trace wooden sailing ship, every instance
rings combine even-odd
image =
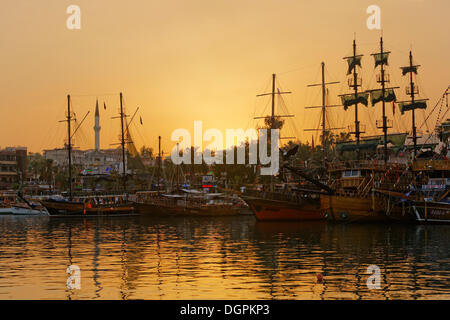
[[[415,187],[412,192],[408,193],[407,202],[412,219],[419,223],[450,223],[450,161],[445,156],[440,159],[417,159],[418,146],[417,143],[418,138],[415,120],[415,110],[420,109],[426,109],[428,99],[417,99],[420,90],[414,81],[413,74],[417,74],[419,66],[413,63],[413,58],[411,50],[409,53],[409,65],[401,67],[403,76],[409,76],[409,86],[406,87],[406,93],[410,96],[410,100],[401,102],[400,107],[402,114],[407,111],[411,112],[412,120],[413,157],[412,170],[414,177]],[[442,98],[446,100],[446,106],[448,111],[448,87]],[[443,141],[446,146],[448,141]]]
[[[329,165],[329,183],[334,190],[333,194],[321,196],[321,208],[329,220],[341,222],[368,222],[405,221],[410,217],[394,203],[399,199],[391,198],[384,191],[403,193],[408,192],[411,176],[405,164],[388,163],[388,130],[390,126],[385,112],[385,103],[396,100],[395,91],[396,87],[386,87],[390,79],[384,67],[388,64],[388,57],[390,52],[384,51],[383,44],[383,38],[380,37],[380,52],[373,54],[375,62],[375,68],[380,67],[380,73],[376,80],[381,84],[381,89],[377,89],[365,91],[360,90],[362,83],[362,78],[358,76],[358,68],[361,68],[361,61],[362,55],[358,55],[356,51],[356,40],[353,41],[353,55],[345,58],[348,64],[349,88],[354,92],[340,96],[345,109],[351,106],[355,107],[355,123],[351,134],[355,135],[355,142],[352,146],[357,156],[357,161],[335,162]],[[360,137],[362,132],[358,116],[358,104],[367,106],[369,101],[369,94],[373,105],[381,101],[382,105],[382,120],[376,124],[383,130],[383,159],[361,160],[361,151],[364,147],[361,143]]]
[[[293,187],[285,183],[283,184],[285,188],[281,190],[274,190],[273,183],[273,176],[271,176],[271,183],[269,188],[265,190],[251,189],[246,189],[240,196],[248,205],[259,221],[285,221],[294,220],[298,221],[325,220],[320,208],[320,202],[318,193],[320,189],[313,191],[309,184],[306,188],[300,188],[296,183]],[[271,95],[272,111],[270,116],[256,117],[255,119],[263,118],[270,123],[270,129],[274,129],[277,119],[283,117],[292,117],[292,115],[275,115],[275,96],[291,92],[282,92],[276,88],[276,75],[272,74],[272,91],[269,93],[265,93],[257,96]],[[295,154],[296,150],[290,155]],[[322,71],[324,66],[322,63]],[[290,168],[296,171],[296,169]]]
[[[121,130],[121,140],[123,164],[123,183],[124,195],[116,195],[97,197],[99,196],[77,197],[73,197],[72,182],[72,138],[73,134],[71,130],[71,123],[74,117],[71,108],[71,98],[69,94],[67,97],[67,115],[66,119],[68,130],[68,140],[67,144],[68,158],[68,167],[69,175],[68,179],[69,191],[68,197],[50,197],[41,201],[41,203],[47,210],[50,215],[77,216],[77,215],[84,216],[113,215],[118,214],[122,215],[127,214],[133,214],[135,211],[135,206],[128,198],[126,194],[126,174],[125,143],[124,118],[122,92],[120,94],[120,108]]]
[[[158,137],[159,147],[157,161],[158,168],[157,181],[157,191],[142,191],[136,192],[135,202],[140,215],[153,216],[157,215],[161,216],[231,216],[239,214],[243,208],[243,203],[238,197],[234,197],[224,193],[209,193],[193,189],[180,189],[180,167],[176,165],[176,175],[175,187],[171,181],[171,188],[166,190],[160,190],[160,184],[161,162],[161,136]]]
[[[165,193],[159,193],[156,191],[145,191],[136,193],[136,203],[140,213],[146,215],[173,216],[206,216],[210,217],[219,216],[232,216],[240,214],[243,207],[238,198],[234,198],[222,193],[205,193],[194,190],[182,190],[182,193],[173,194]]]
[[[448,136],[444,137],[444,131],[447,131],[444,121],[439,128],[436,128],[442,144],[441,153],[434,153],[432,158],[416,158],[416,152],[414,154],[414,159],[411,168],[413,176],[413,187],[411,191],[405,194],[396,194],[403,209],[406,207],[411,218],[415,222],[423,224],[434,223],[450,223],[450,161],[448,158]],[[414,96],[418,91],[412,79],[412,73],[417,73],[417,66],[412,64],[412,55],[410,52],[410,66],[402,68],[403,74],[410,73],[410,80],[409,93],[411,97],[410,101],[405,102],[401,105],[402,111],[411,111],[414,119],[414,110],[427,107],[424,100],[415,100]],[[448,96],[450,88],[448,87],[441,99],[441,104],[445,98],[446,107],[448,111]],[[415,131],[415,124],[413,119],[413,130],[414,150],[416,151],[417,147],[417,137]]]

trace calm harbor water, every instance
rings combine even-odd
[[[450,299],[450,226],[376,225],[331,225],[324,223],[259,223],[251,216],[220,218],[95,218],[83,219],[73,218],[0,216],[0,299]],[[70,265],[78,265],[81,271],[81,288],[69,290],[66,285],[67,277],[66,268]],[[369,276],[366,272],[368,265],[377,265],[381,271],[381,289],[369,289],[366,284]],[[316,273],[323,273],[324,281],[317,284]]]

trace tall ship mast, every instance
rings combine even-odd
[[[394,191],[406,193],[411,180],[405,165],[401,165],[388,169],[386,163],[388,159],[387,146],[387,133],[389,126],[385,110],[385,103],[396,100],[394,87],[386,87],[390,77],[385,70],[388,60],[389,52],[384,51],[382,37],[380,43],[380,52],[373,54],[375,61],[375,68],[380,67],[381,74],[377,76],[377,82],[381,84],[381,89],[361,91],[362,78],[358,76],[358,67],[361,68],[362,55],[356,53],[356,40],[353,41],[353,56],[344,57],[348,64],[348,86],[354,92],[341,95],[341,99],[345,110],[354,104],[355,108],[355,116],[354,129],[350,132],[355,135],[357,156],[357,161],[335,161],[329,165],[329,183],[335,190],[333,194],[321,195],[321,207],[325,216],[334,221],[349,222],[374,222],[409,219],[399,207],[393,207],[386,192]],[[372,107],[377,103],[382,102],[383,117],[381,126],[384,136],[384,165],[371,160],[361,160],[361,152],[362,148],[361,139],[362,128],[358,116],[358,104],[367,105],[370,94]]]
[[[293,117],[293,115],[276,115],[275,112],[275,96],[278,95],[286,94],[290,94],[292,92],[282,92],[278,89],[276,89],[276,74],[272,74],[272,89],[270,93],[268,93],[258,94],[257,97],[271,95],[271,114],[270,116],[266,116],[256,117],[253,119],[270,119],[270,129],[278,129],[276,124],[275,122],[276,118],[287,117]]]
[[[348,110],[349,107],[353,105],[355,106],[355,119],[354,128],[349,127],[350,134],[354,134],[356,143],[357,160],[359,160],[361,156],[360,153],[360,138],[362,133],[365,133],[364,129],[362,130],[358,116],[358,104],[361,104],[367,107],[368,103],[368,93],[364,92],[358,89],[362,86],[362,77],[359,77],[358,72],[358,67],[361,68],[361,62],[363,55],[361,54],[357,55],[356,46],[356,41],[354,38],[353,43],[353,56],[344,57],[348,64],[348,68],[347,75],[351,77],[348,78],[348,84],[349,88],[353,90],[353,93],[346,94],[340,95],[344,109],[344,110]]]
[[[265,123],[269,126],[269,129],[281,129],[283,122],[278,122],[277,118],[288,117],[293,117],[293,115],[276,115],[275,110],[275,97],[276,95],[280,96],[284,94],[289,94],[292,92],[281,92],[276,86],[276,74],[272,74],[272,89],[270,93],[257,94],[257,97],[271,95],[271,116],[264,116],[254,117],[254,119],[265,119]],[[270,188],[273,192],[273,175],[271,175],[271,179]],[[287,139],[293,137],[280,137],[280,139]],[[267,136],[270,137],[270,135]]]
[[[67,117],[66,122],[67,120],[68,136],[67,148],[68,154],[68,166],[69,176],[68,180],[69,188],[69,200],[71,200],[73,195],[72,186],[72,154],[71,156],[72,151],[71,132],[71,122],[73,119],[70,106],[71,104],[70,95],[67,95],[67,109],[68,107],[67,113]]]
[[[371,102],[372,106],[379,102],[382,102],[382,118],[381,122],[377,120],[377,127],[382,128],[384,137],[384,159],[385,165],[388,160],[387,137],[388,129],[392,127],[392,122],[389,123],[386,115],[386,111],[385,102],[396,102],[396,97],[394,89],[398,88],[400,87],[385,87],[390,81],[389,75],[386,71],[384,67],[388,65],[388,58],[391,51],[384,51],[383,42],[383,38],[381,35],[380,40],[380,52],[371,54],[374,58],[375,66],[376,69],[379,65],[380,70],[380,74],[377,75],[377,82],[381,84],[381,89],[367,90],[370,94]]]
[[[327,137],[330,130],[339,129],[337,128],[326,128],[326,109],[332,107],[336,107],[340,105],[327,105],[326,96],[327,98],[327,85],[336,84],[340,83],[338,81],[332,82],[326,82],[325,77],[325,63],[321,61],[321,83],[317,84],[311,84],[306,87],[310,87],[321,86],[322,96],[322,106],[315,106],[305,107],[305,109],[316,108],[321,108],[322,114],[321,112],[322,125],[321,123],[322,129],[305,129],[305,131],[313,131],[322,130],[322,137],[321,141],[322,145],[322,159],[323,167],[326,168],[326,159],[327,141]]]
[[[115,119],[120,118],[121,122],[121,136],[120,134],[121,143],[120,141],[122,156],[123,178],[122,182],[123,188],[123,192],[126,193],[127,187],[127,170],[126,165],[127,167],[126,158],[126,150],[125,146],[126,142],[125,135],[125,130],[124,126],[125,122],[125,118],[128,116],[124,113],[123,106],[123,96],[121,91],[120,94],[120,109],[119,116],[117,117],[113,117],[113,119]]]
[[[407,66],[401,67],[403,77],[409,73],[409,85],[406,89],[406,94],[410,96],[411,100],[409,101],[403,101],[399,103],[400,108],[402,115],[406,111],[411,111],[412,119],[412,135],[411,139],[413,140],[413,160],[417,159],[416,158],[417,152],[417,139],[419,138],[417,135],[417,130],[415,120],[415,109],[427,109],[427,105],[426,101],[429,99],[416,99],[416,95],[420,94],[418,86],[414,82],[413,73],[417,75],[419,65],[414,65],[413,62],[412,50],[409,53],[409,65]]]
[[[264,190],[247,190],[241,196],[253,212],[258,220],[265,221],[276,221],[293,220],[300,221],[325,220],[320,208],[319,192],[320,194],[322,189],[330,190],[327,186],[316,180],[311,178],[300,170],[285,164],[291,156],[295,155],[299,147],[298,145],[282,154],[283,162],[280,168],[282,172],[285,169],[303,178],[310,183],[315,185],[315,190],[307,189],[312,185],[299,184],[285,184],[286,188],[284,191]],[[291,115],[284,115],[280,116],[275,114],[275,95],[285,94],[291,92],[282,92],[275,87],[276,75],[272,74],[272,92],[258,95],[256,97],[268,95],[272,95],[272,112],[270,116],[257,117],[254,119],[266,119],[266,124],[270,124],[270,128],[277,129],[281,126],[276,119],[280,117],[294,117]],[[325,103],[325,90],[323,90],[323,105],[318,107],[324,108]],[[323,87],[326,85],[322,83]]]

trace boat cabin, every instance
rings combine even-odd
[[[16,195],[14,194],[0,194],[0,207],[8,207],[12,204],[16,203]]]
[[[361,160],[359,161],[346,161],[330,163],[329,168],[329,178],[334,189],[339,193],[361,195],[366,195],[374,188],[386,188],[390,189],[397,188],[403,189],[411,182],[407,168],[404,164],[394,163],[388,163],[386,166],[383,161],[371,160]]]
[[[416,176],[416,184],[421,197],[425,198],[428,201],[435,201],[450,202],[450,160],[445,160],[441,159],[439,160],[416,160],[413,164],[413,170]]]

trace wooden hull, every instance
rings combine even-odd
[[[145,215],[184,216],[229,216],[238,215],[240,212],[240,208],[229,206],[183,206],[171,205],[152,203],[137,203],[138,209],[141,215]]]
[[[75,215],[79,214],[83,214],[84,208],[84,207],[83,203],[70,202],[54,201],[41,201],[41,204],[46,208],[50,215],[66,215],[71,214]]]
[[[320,204],[319,199],[300,199],[299,202],[295,202],[275,200],[253,197],[241,196],[249,206],[259,221],[307,221],[324,220],[324,216],[320,209]]]
[[[130,203],[117,204],[111,205],[100,205],[89,207],[85,207],[84,203],[70,202],[48,201],[41,201],[42,205],[46,208],[49,214],[50,215],[87,216],[112,215],[133,214],[135,211],[135,206]]]
[[[359,197],[335,195],[326,195],[321,197],[321,208],[323,213],[330,221],[341,222],[376,222],[411,221],[411,217],[400,206],[396,206],[384,197]]]

